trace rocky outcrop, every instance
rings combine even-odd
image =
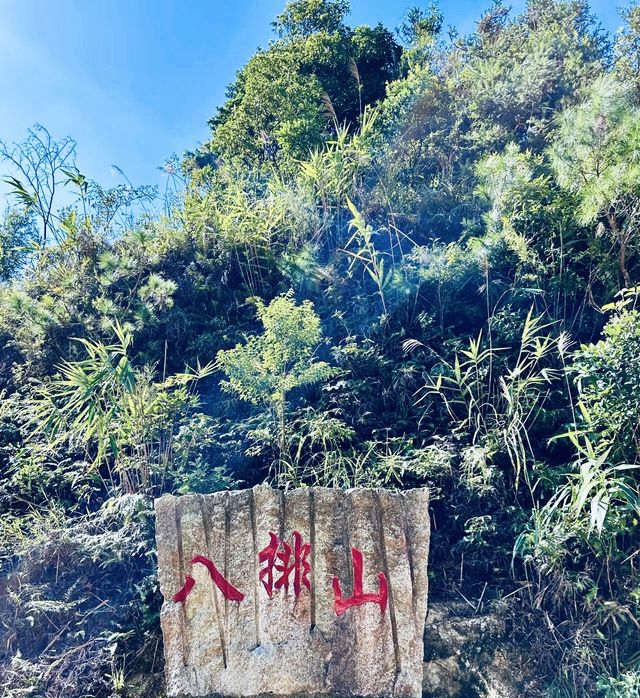
[[[509,645],[506,625],[499,613],[474,614],[466,604],[450,603],[433,603],[429,609],[425,631],[425,656],[423,686],[423,697],[428,698],[520,698],[525,694],[523,690],[524,683],[522,660],[515,656],[514,649]]]
[[[345,492],[317,487],[284,492],[258,486],[250,490],[178,497],[166,496],[156,501],[159,578],[165,601],[161,615],[169,696],[392,696],[416,698],[422,694],[423,633],[427,604],[427,565],[429,538],[428,495],[425,489],[396,493],[383,490],[358,489]]]

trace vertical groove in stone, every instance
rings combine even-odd
[[[407,500],[403,492],[400,499],[403,516],[404,533],[407,550],[407,554],[412,591],[412,607],[415,613],[417,597],[417,592],[414,567],[414,552],[411,537],[409,534],[409,527],[407,517]]]
[[[224,523],[225,537],[224,560],[224,573],[225,579],[229,579],[229,568],[231,529],[230,520],[229,497],[228,493],[225,493],[224,498]],[[229,623],[229,600],[225,597],[224,603],[225,613],[225,629],[228,637],[230,638]]]
[[[256,516],[255,503],[255,490],[251,488],[249,500],[249,509],[252,531],[254,569],[253,580],[254,602],[255,625],[256,631],[256,647],[261,646],[260,621],[259,576],[258,553],[258,537]]]
[[[394,593],[386,549],[385,534],[381,499],[380,492],[376,489],[375,494],[376,506],[380,539],[381,543],[381,550],[383,565],[388,587],[388,601],[395,662],[396,665],[395,674],[397,678],[401,670],[401,656],[398,638],[398,634],[397,621],[395,611]]]
[[[176,499],[175,510],[174,508],[177,537],[178,558],[179,572],[179,577],[182,582],[184,580],[186,573],[184,562],[181,519],[180,514],[180,499]]]
[[[341,506],[343,519],[345,523],[346,550],[347,554],[347,565],[350,595],[354,594],[354,573],[351,552],[351,548],[353,537],[351,530],[351,520],[353,516],[353,505],[350,493],[341,492]],[[353,653],[356,654],[358,645],[358,636],[356,618],[355,614],[352,613],[348,615],[352,633],[354,646]],[[346,595],[344,585],[342,585],[343,596]]]
[[[218,627],[222,654],[223,668],[227,669],[227,652],[225,636],[225,631],[222,617],[220,609],[219,591],[216,585],[212,583],[216,620]],[[204,495],[200,494],[198,498],[202,515],[202,519],[207,557],[215,564],[216,557],[211,546],[208,517],[207,516]]]
[[[180,499],[175,499],[175,511],[176,533],[178,553],[179,578],[182,584],[186,579],[186,571],[184,562],[183,541],[181,520],[180,511]],[[187,631],[185,603],[181,604],[181,621],[180,625],[183,642],[182,641],[183,653],[183,665],[187,665],[189,654],[189,640]]]
[[[315,575],[316,559],[316,542],[315,519],[315,503],[314,490],[309,488],[309,520],[310,540],[311,552],[310,550],[311,564],[311,582],[310,605],[310,631],[313,631],[316,626],[316,579]]]
[[[404,495],[406,506],[405,513],[409,540],[411,541],[410,556],[413,565],[414,577],[413,616],[418,635],[422,636],[427,612],[428,584],[428,557],[430,533],[429,502],[429,492],[427,488],[406,491]]]
[[[285,538],[286,528],[286,515],[285,496],[285,492],[282,490],[278,490],[279,498],[279,512],[278,516],[279,530],[279,537],[281,541]]]

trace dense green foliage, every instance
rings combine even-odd
[[[494,2],[470,36],[444,35],[438,7],[410,10],[397,36],[383,27],[348,27],[346,0],[293,0],[274,21],[276,39],[243,67],[211,122],[211,140],[165,170],[184,186],[162,206],[148,187],[104,189],[76,171],[73,141],[56,142],[39,126],[20,145],[0,144],[14,198],[0,225],[0,680],[5,696],[157,695],[162,666],[149,501],[164,492],[207,492],[269,480],[280,486],[429,486],[432,493],[431,595],[472,599],[475,607],[498,602],[511,619],[512,636],[532,659],[525,696],[637,696],[640,683],[640,579],[637,573],[640,511],[640,239],[640,9],[633,5],[615,42],[600,29],[583,0],[532,0],[519,18]]]
[[[362,26],[352,29],[344,23],[348,8],[347,0],[301,0],[288,5],[272,25],[279,38],[264,51],[259,51],[239,73],[235,82],[228,88],[227,101],[210,121],[213,136],[206,150],[215,156],[253,163],[272,162],[286,168],[292,158],[305,158],[311,148],[320,146],[331,134],[331,123],[357,124],[365,106],[384,98],[386,83],[397,76],[401,51],[391,32],[380,25],[373,28]]]

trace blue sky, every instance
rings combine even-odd
[[[226,86],[259,45],[265,46],[271,37],[270,22],[284,7],[285,0],[51,0],[0,0],[0,139],[11,141],[24,139],[28,127],[39,121],[56,137],[71,135],[78,143],[78,166],[82,172],[108,187],[122,181],[111,166],[117,164],[134,184],[159,183],[158,165],[174,152],[181,153],[208,138],[207,120],[223,100]],[[380,21],[391,29],[398,26],[407,6],[421,4],[415,0],[351,0],[350,24],[374,24]],[[441,3],[447,25],[455,25],[462,33],[470,31],[489,2],[460,0]],[[594,0],[591,6],[606,28],[614,32],[620,23],[615,4],[605,0]],[[525,0],[512,0],[514,12],[523,9]]]

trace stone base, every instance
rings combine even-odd
[[[165,602],[160,613],[165,647],[167,690],[171,698],[217,696],[244,698],[310,696],[380,698],[384,697],[419,698],[422,692],[423,635],[427,600],[427,567],[429,536],[428,495],[425,489],[396,492],[366,489],[343,491],[320,487],[282,492],[264,486],[249,490],[177,497],[166,496],[156,501],[159,580]],[[308,544],[307,572],[299,565],[287,588],[277,585],[282,568],[294,564],[296,539],[299,552]],[[197,556],[205,557],[243,599],[230,601],[205,565],[191,562]],[[278,555],[269,573],[268,549],[276,540]],[[358,576],[356,552],[363,563]],[[183,588],[181,601],[171,600]],[[183,587],[189,575],[191,587]]]

